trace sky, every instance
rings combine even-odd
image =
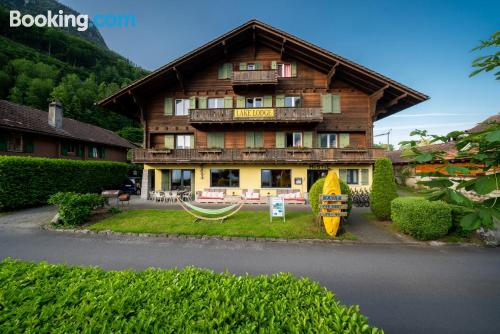
[[[239,1],[202,1],[74,0],[60,0],[65,4],[80,12],[93,16],[97,14],[122,14],[135,15],[136,27],[101,27],[100,31],[109,47],[145,69],[153,70],[194,49],[253,18],[260,20],[369,68],[430,96],[430,100],[376,122],[374,133],[380,134],[391,130],[390,143],[397,145],[400,141],[409,139],[409,133],[414,129],[425,129],[434,134],[443,134],[453,130],[466,129],[500,111],[500,82],[491,74],[481,74],[469,79],[472,60],[481,53],[470,51],[482,40],[486,39],[495,31],[500,29],[500,1],[446,1],[442,0],[426,1],[356,1],[314,1],[279,1],[267,0]],[[375,137],[375,142],[386,142],[386,136]]]

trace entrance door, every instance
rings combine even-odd
[[[309,191],[312,186],[317,180],[321,178],[326,177],[328,170],[324,169],[322,170],[308,170],[307,173],[307,189],[308,193]]]

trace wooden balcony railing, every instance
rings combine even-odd
[[[264,84],[274,84],[274,85],[278,83],[278,76],[276,70],[246,70],[242,71],[233,71],[232,76],[232,85],[251,85],[255,84],[259,85]]]
[[[230,108],[208,109],[190,109],[189,123],[226,123],[271,122],[319,122],[323,121],[323,114],[320,108],[306,108],[293,107],[289,108]]]
[[[316,164],[325,163],[366,163],[373,162],[375,158],[382,157],[384,153],[383,149],[351,149],[329,148],[290,148],[286,149],[268,148],[247,148],[245,149],[173,149],[169,150],[137,149],[133,150],[133,162],[138,163],[218,163],[253,163],[257,162],[274,163],[312,163]]]

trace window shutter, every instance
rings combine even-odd
[[[165,135],[164,141],[165,149],[174,149],[175,147],[174,139],[174,135]]]
[[[189,98],[189,109],[196,109],[196,98],[197,97],[193,96]]]
[[[242,61],[239,65],[239,69],[240,71],[247,70],[247,63],[243,62]]]
[[[224,133],[222,132],[209,132],[207,135],[207,144],[208,148],[224,148]]]
[[[66,156],[68,155],[68,147],[67,143],[61,143],[61,155]]]
[[[224,107],[227,108],[233,108],[233,97],[231,96],[225,96],[224,99]]]
[[[105,159],[105,151],[104,147],[99,147],[98,150],[98,157],[101,159]]]
[[[206,109],[207,107],[207,97],[205,96],[203,96],[198,98],[198,107],[201,109]]]
[[[190,135],[190,142],[189,149],[195,148],[194,147],[194,143],[195,137],[194,135]]]
[[[322,111],[324,113],[330,113],[333,111],[332,106],[332,94],[328,94],[330,93],[321,95],[321,99]]]
[[[225,64],[226,70],[226,77],[227,79],[231,79],[232,78],[233,64],[231,63],[227,63]]]
[[[367,169],[361,169],[361,185],[368,185],[369,183],[369,170]]]
[[[264,147],[264,145],[263,132],[254,132],[254,143],[255,147]]]
[[[332,112],[335,113],[341,113],[340,102],[340,95],[336,94],[332,95]]]
[[[77,147],[77,156],[82,157],[84,156],[84,145],[82,144],[78,144]]]
[[[272,107],[272,96],[264,96],[263,105],[265,107]]]
[[[92,152],[93,148],[92,146],[88,146],[88,150],[87,155],[88,157],[92,157]]]
[[[293,77],[297,77],[297,64],[296,62],[292,62],[291,65],[291,76]]]
[[[248,147],[252,148],[256,146],[255,143],[255,133],[253,132],[246,132],[246,147]]]
[[[262,68],[262,64],[260,63],[255,63],[255,70],[261,70]]]
[[[272,61],[271,64],[271,69],[277,69],[277,61]]]
[[[339,175],[340,179],[346,183],[347,183],[347,169],[339,169]]]
[[[29,136],[23,135],[23,145],[24,143],[23,151],[27,153],[33,153],[34,149],[33,140],[33,138]]]
[[[312,131],[307,131],[303,133],[303,146],[307,148],[312,148]]]
[[[276,107],[284,107],[285,103],[285,96],[283,95],[277,95],[276,98]]]
[[[350,145],[350,137],[349,133],[340,133],[339,140],[339,147],[342,148],[346,147]]]
[[[173,115],[173,99],[169,97],[166,97],[164,101],[164,115],[170,116]]]
[[[237,96],[236,107],[239,108],[245,108],[245,97],[243,96]]]
[[[283,132],[276,132],[276,148],[285,148],[285,133]]]
[[[218,79],[227,79],[227,69],[226,64],[221,64],[218,69]]]
[[[6,134],[0,133],[0,151],[7,151],[7,138]]]

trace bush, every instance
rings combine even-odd
[[[421,197],[401,197],[393,200],[391,204],[392,208],[392,221],[399,227],[401,231],[410,235],[419,240],[427,240],[436,239],[445,236],[452,225],[452,219],[451,208],[445,203],[441,201],[429,201]]]
[[[98,206],[103,206],[105,203],[105,198],[97,194],[80,194],[69,192],[60,192],[53,195],[49,198],[48,203],[53,204],[58,206],[58,211],[61,221],[64,225],[75,226],[81,225],[88,220],[93,209]]]
[[[462,227],[460,223],[461,219],[467,215],[476,212],[473,209],[457,205],[448,204],[451,210],[452,222],[452,227],[449,232],[449,233],[453,233],[457,235],[462,237],[466,237],[470,235],[472,231],[464,230]]]
[[[319,196],[322,192],[325,180],[325,178],[320,178],[313,184],[309,192],[309,203],[314,216],[316,217],[319,212]],[[348,213],[350,213],[352,206],[352,200],[351,191],[348,185],[343,181],[339,179],[341,188],[341,193],[348,196]]]
[[[370,204],[371,210],[379,220],[388,220],[391,216],[391,201],[398,197],[396,189],[395,179],[393,173],[393,169],[391,160],[387,158],[376,159],[370,198]]]
[[[0,210],[6,210],[45,204],[50,196],[58,192],[99,193],[104,189],[112,189],[121,188],[127,176],[129,165],[122,163],[106,161],[83,161],[41,158],[0,156]]]
[[[290,274],[281,273],[269,277],[264,275],[253,277],[247,276],[237,277],[228,273],[221,274],[189,267],[182,270],[148,269],[142,272],[130,271],[104,271],[97,268],[28,263],[7,259],[0,262],[0,276],[2,284],[2,294],[0,318],[0,333],[21,332],[100,333],[109,332],[138,333],[163,332],[167,333],[252,332],[286,332],[297,333],[314,332],[359,333],[384,333],[367,324],[367,318],[359,312],[359,306],[346,306],[339,303],[331,293],[317,283],[305,278],[298,279]]]

